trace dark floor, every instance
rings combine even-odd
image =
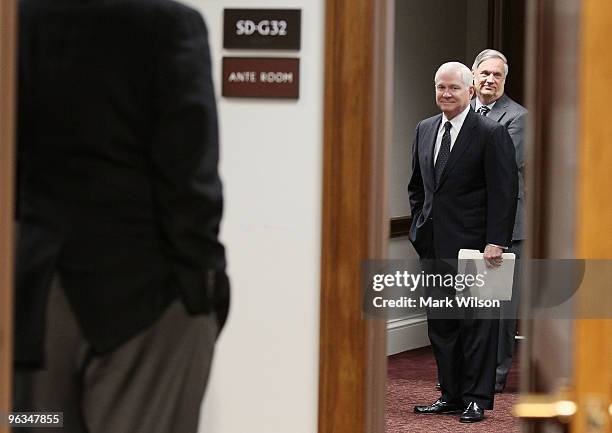
[[[518,386],[518,371],[516,361],[509,375],[506,389],[503,394],[496,394],[494,410],[486,411],[486,419],[482,422],[471,424],[458,423],[458,415],[444,415],[434,416],[414,415],[413,406],[419,404],[429,404],[435,401],[440,395],[435,386],[437,379],[435,361],[430,347],[428,347],[389,356],[386,403],[386,433],[457,433],[461,432],[476,433],[520,433],[519,424],[511,415],[510,410],[517,398]]]

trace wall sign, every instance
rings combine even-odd
[[[296,58],[257,58],[223,57],[223,78],[222,95],[228,97],[276,98],[299,99],[299,68],[300,60]]]
[[[301,9],[224,9],[224,48],[233,49],[274,49],[299,50],[301,37]]]

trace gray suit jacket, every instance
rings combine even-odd
[[[509,133],[515,148],[516,160],[519,171],[519,190],[517,208],[512,240],[522,240],[526,238],[525,191],[525,181],[524,177],[525,163],[526,156],[524,147],[525,139],[524,135],[528,112],[525,108],[504,94],[497,101],[487,116],[487,117],[504,125]],[[475,97],[471,102],[472,108],[475,108],[476,100]]]

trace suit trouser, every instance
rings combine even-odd
[[[499,326],[499,320],[489,318],[496,317],[497,312],[489,309],[480,309],[454,306],[450,308],[427,308],[428,332],[438,369],[438,377],[441,385],[442,397],[445,401],[467,404],[475,402],[485,409],[493,409],[497,350]],[[456,274],[456,269],[440,260],[435,260],[423,270],[428,273],[441,274]],[[426,295],[436,299],[454,299],[456,293],[453,288],[428,287]]]
[[[42,370],[17,370],[15,377],[15,410],[59,412],[64,413],[64,428],[49,429],[37,428],[31,431],[38,433],[61,431],[71,433],[197,433],[200,408],[210,371],[217,326],[213,315],[189,316],[180,301],[174,301],[157,321],[116,349],[101,356],[92,356],[88,343],[81,334],[57,277],[51,290],[48,308],[46,348],[46,368]]]
[[[519,261],[515,266],[513,288],[511,301],[502,303],[499,330],[499,340],[497,358],[496,382],[505,385],[508,373],[511,367],[515,346],[515,337],[517,326],[518,305],[520,301],[521,267],[520,263],[522,246],[522,240],[513,241],[508,252],[514,253]]]

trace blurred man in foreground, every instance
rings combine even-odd
[[[17,265],[16,310],[16,411],[63,411],[66,432],[100,432],[195,433],[216,337],[226,318],[229,302],[229,286],[225,271],[225,252],[217,238],[222,210],[222,190],[217,171],[218,155],[217,119],[206,27],[198,12],[169,0],[24,0],[20,2],[19,91],[19,168],[18,217],[20,225]]]

